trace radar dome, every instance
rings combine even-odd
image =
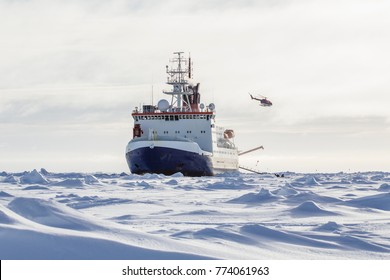
[[[164,99],[163,99],[159,101],[158,104],[158,109],[163,112],[167,111],[169,109],[169,105],[170,106],[168,101]]]
[[[200,105],[200,109],[203,110],[205,106],[204,105],[202,102]]]
[[[214,103],[210,103],[209,106],[208,106],[211,111],[214,111],[215,109],[215,104]]]

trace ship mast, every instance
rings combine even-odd
[[[170,107],[171,111],[178,112],[191,112],[192,110],[189,97],[193,92],[190,88],[188,78],[190,78],[191,72],[191,66],[190,59],[187,59],[182,56],[183,52],[174,52],[175,57],[169,61],[173,64],[170,69],[167,64],[166,71],[168,75],[167,80],[167,84],[172,85],[173,88],[172,91],[163,91],[164,93],[172,96]]]

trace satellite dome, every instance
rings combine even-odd
[[[168,110],[170,106],[168,101],[164,99],[161,99],[158,103],[158,109],[162,112],[164,112]]]
[[[211,111],[214,111],[215,109],[215,104],[214,103],[210,103],[209,106],[208,106]]]

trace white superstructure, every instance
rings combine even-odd
[[[182,52],[175,52],[176,57],[171,61],[174,66],[166,69],[168,75],[167,84],[172,86],[172,91],[163,91],[171,98],[170,102],[164,99],[159,101],[157,106],[151,105],[145,105],[141,108],[136,108],[132,114],[134,120],[133,137],[127,147],[126,156],[130,169],[133,173],[158,173],[171,174],[177,172],[181,172],[186,175],[212,175],[217,171],[238,170],[238,153],[233,141],[234,131],[215,126],[215,106],[212,102],[207,107],[200,103],[199,83],[195,84],[190,82],[192,70],[191,59],[182,58]]]

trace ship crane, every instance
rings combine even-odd
[[[240,164],[239,168],[253,173],[260,174],[266,174],[266,172],[261,172],[255,169],[249,167],[241,166]],[[246,151],[240,152],[237,154],[240,156],[256,151],[260,149],[264,149],[264,147],[263,146],[259,146],[257,147],[256,147]]]
[[[239,152],[238,156],[239,154],[239,156],[252,152],[260,149],[264,149],[264,147],[262,146],[261,146],[254,148],[243,152]]]

